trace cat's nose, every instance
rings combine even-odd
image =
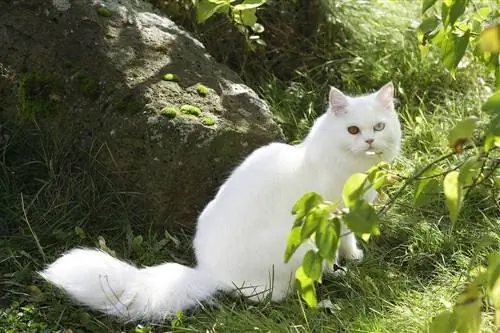
[[[371,145],[374,141],[374,139],[366,139],[365,142]]]

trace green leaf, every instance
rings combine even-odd
[[[321,221],[316,231],[315,238],[316,246],[318,247],[319,253],[322,257],[329,261],[334,260],[336,255],[340,234],[340,222],[338,218],[333,218],[331,221],[326,219]]]
[[[500,136],[496,136],[490,133],[488,133],[485,138],[484,146],[484,150],[485,152],[489,152],[493,147],[500,147]]]
[[[285,253],[285,263],[287,263],[300,245],[302,244],[301,233],[301,231],[302,227],[300,226],[294,226],[289,233]]]
[[[443,63],[447,69],[449,69],[451,74],[454,79],[455,77],[455,71],[457,67],[464,55],[466,50],[469,43],[470,36],[470,32],[468,29],[462,36],[458,36],[452,33],[449,33],[445,35],[443,40],[440,45],[443,52]]]
[[[468,5],[468,0],[453,0],[449,12],[449,23],[450,25],[454,25],[457,20],[465,11]]]
[[[247,10],[240,12],[241,23],[240,21],[240,23],[248,27],[253,27],[257,22],[256,10],[254,9],[249,9],[251,10]]]
[[[442,51],[443,49],[444,44],[448,37],[448,32],[443,28],[439,29],[434,33],[429,34],[429,38],[432,42],[434,44],[440,48]]]
[[[487,271],[488,277],[488,281],[487,290],[488,296],[496,310],[496,324],[498,328],[500,325],[500,252],[496,252],[489,255],[488,260],[488,267]]]
[[[421,178],[416,183],[416,187],[413,202],[415,206],[421,206],[427,203],[430,198],[435,199],[430,195],[438,192],[439,188],[439,184],[436,178],[430,178],[430,177],[441,174],[443,171],[439,166],[433,165],[422,174]]]
[[[450,218],[453,224],[457,221],[459,212],[461,207],[463,196],[461,183],[460,185],[459,180],[459,171],[452,171],[445,176],[443,184],[444,192],[446,199],[446,203],[450,214]]]
[[[466,290],[459,295],[453,311],[453,316],[457,333],[479,333],[481,324],[481,316],[482,296],[479,288],[470,285]]]
[[[368,178],[366,174],[362,173],[356,173],[347,179],[344,185],[343,190],[342,196],[344,204],[348,209],[355,204],[357,200],[359,200],[368,188]]]
[[[374,208],[365,200],[358,200],[355,205],[350,208],[348,213],[343,215],[343,221],[348,227],[351,231],[355,233],[360,235],[365,234],[371,234],[376,235],[380,234],[378,226],[380,222],[378,215]]]
[[[441,13],[443,23],[446,28],[449,25],[453,26],[457,20],[465,11],[468,5],[469,0],[443,0],[442,7],[442,15]]]
[[[233,7],[233,11],[246,11],[251,9],[255,9],[261,6],[266,3],[267,0],[246,0],[239,4]]]
[[[500,147],[500,112],[492,118],[486,128],[485,133],[484,151],[487,152],[492,148],[495,147]]]
[[[490,122],[487,127],[487,133],[498,137],[499,135],[500,137],[500,113],[499,113],[491,119]]]
[[[424,19],[418,27],[416,32],[419,43],[419,47],[421,52],[422,59],[427,55],[428,49],[429,40],[429,36],[439,25],[439,20],[435,16],[431,16]]]
[[[387,170],[389,169],[389,165],[387,163],[383,162],[382,162],[370,168],[367,173],[367,178],[371,184],[371,188],[372,187],[376,190],[378,190],[384,186],[387,182]]]
[[[229,9],[229,3],[224,0],[201,0],[196,7],[196,18],[198,23],[202,23],[204,22],[217,12],[222,12],[220,11],[227,12]]]
[[[422,9],[421,13],[423,14],[436,3],[437,0],[423,0],[422,7]]]
[[[449,23],[449,17],[451,2],[454,0],[444,0],[442,1],[441,14],[441,19],[443,23],[444,27],[448,27]]]
[[[301,197],[294,205],[292,208],[292,214],[296,216],[296,225],[297,221],[301,221],[311,210],[320,204],[324,202],[324,200],[322,196],[314,192],[308,192]]]
[[[451,130],[448,135],[448,140],[449,146],[455,151],[460,153],[463,149],[463,145],[471,139],[472,137],[478,121],[478,118],[474,117],[469,117],[469,118],[459,121]]]
[[[484,6],[486,7],[482,7],[475,11],[472,17],[473,19],[474,20],[481,23],[485,22],[492,10],[493,9],[489,6]]]
[[[316,308],[317,304],[316,292],[314,282],[315,281],[305,273],[304,269],[301,265],[296,271],[295,276],[299,293],[309,307]]]
[[[302,227],[301,239],[304,240],[311,236],[316,230],[321,221],[328,219],[329,211],[325,210],[327,209],[315,208],[306,216],[305,221]]]
[[[482,109],[485,112],[492,114],[500,114],[500,90],[499,90],[489,97],[485,103],[483,104]]]
[[[468,186],[472,185],[474,181],[478,176],[481,169],[482,164],[483,164],[477,156],[471,156],[460,168],[458,182],[463,186]]]
[[[450,311],[446,311],[441,313],[432,319],[428,332],[429,333],[452,333],[455,331],[454,326],[453,315]]]
[[[309,250],[304,257],[302,266],[305,274],[311,278],[315,281],[320,281],[321,278],[323,259],[319,253],[313,250]]]

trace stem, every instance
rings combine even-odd
[[[483,184],[487,179],[492,176],[498,167],[500,167],[500,159],[495,159],[490,168],[490,172],[485,175],[481,180],[479,180],[480,176],[484,170],[484,166],[486,165],[486,161],[483,165],[478,175],[475,179],[473,183],[471,185],[464,187],[468,189],[466,194],[464,195],[464,199],[468,194],[473,187]]]
[[[428,170],[433,166],[438,163],[451,157],[457,154],[455,151],[450,153],[442,156],[434,160],[427,165],[411,177],[407,179],[392,198],[379,210],[378,215],[384,214],[388,211],[403,192],[411,183],[417,180]],[[473,147],[468,147],[465,149],[469,149]]]

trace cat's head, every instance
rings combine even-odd
[[[325,115],[328,129],[334,133],[335,147],[355,156],[376,157],[379,153],[384,161],[392,160],[399,150],[401,139],[401,127],[394,106],[394,86],[391,81],[377,91],[371,94],[353,97],[347,96],[332,86],[329,95],[329,106]]]

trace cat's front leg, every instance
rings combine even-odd
[[[324,268],[326,273],[336,276],[345,274],[346,270],[343,266],[340,265],[340,259],[355,260],[360,260],[364,257],[363,250],[357,247],[357,242],[355,236],[346,226],[342,225],[341,228],[341,234],[342,236],[340,242],[333,265],[327,265],[326,262]]]
[[[341,224],[340,234],[341,236],[336,258],[335,263],[339,265],[339,256],[341,259],[354,260],[361,260],[363,257],[363,250],[358,247],[356,238],[354,233],[345,225]],[[341,210],[345,213],[349,212],[349,208],[344,208]]]
[[[327,274],[335,276],[340,276],[345,274],[346,270],[345,268],[340,265],[340,261],[339,250],[337,250],[335,258],[333,265],[328,264],[326,260],[324,263],[323,269],[326,274]]]
[[[356,238],[354,233],[348,229],[345,225],[341,225],[341,238],[339,250],[341,257],[348,260],[361,260],[364,255],[362,250],[358,247]],[[377,198],[377,192],[371,188],[365,195],[365,200],[371,203]]]
[[[340,241],[339,251],[342,258],[349,260],[360,260],[364,257],[363,250],[358,248],[356,238],[353,232],[346,228],[347,227],[342,227],[342,237]]]

